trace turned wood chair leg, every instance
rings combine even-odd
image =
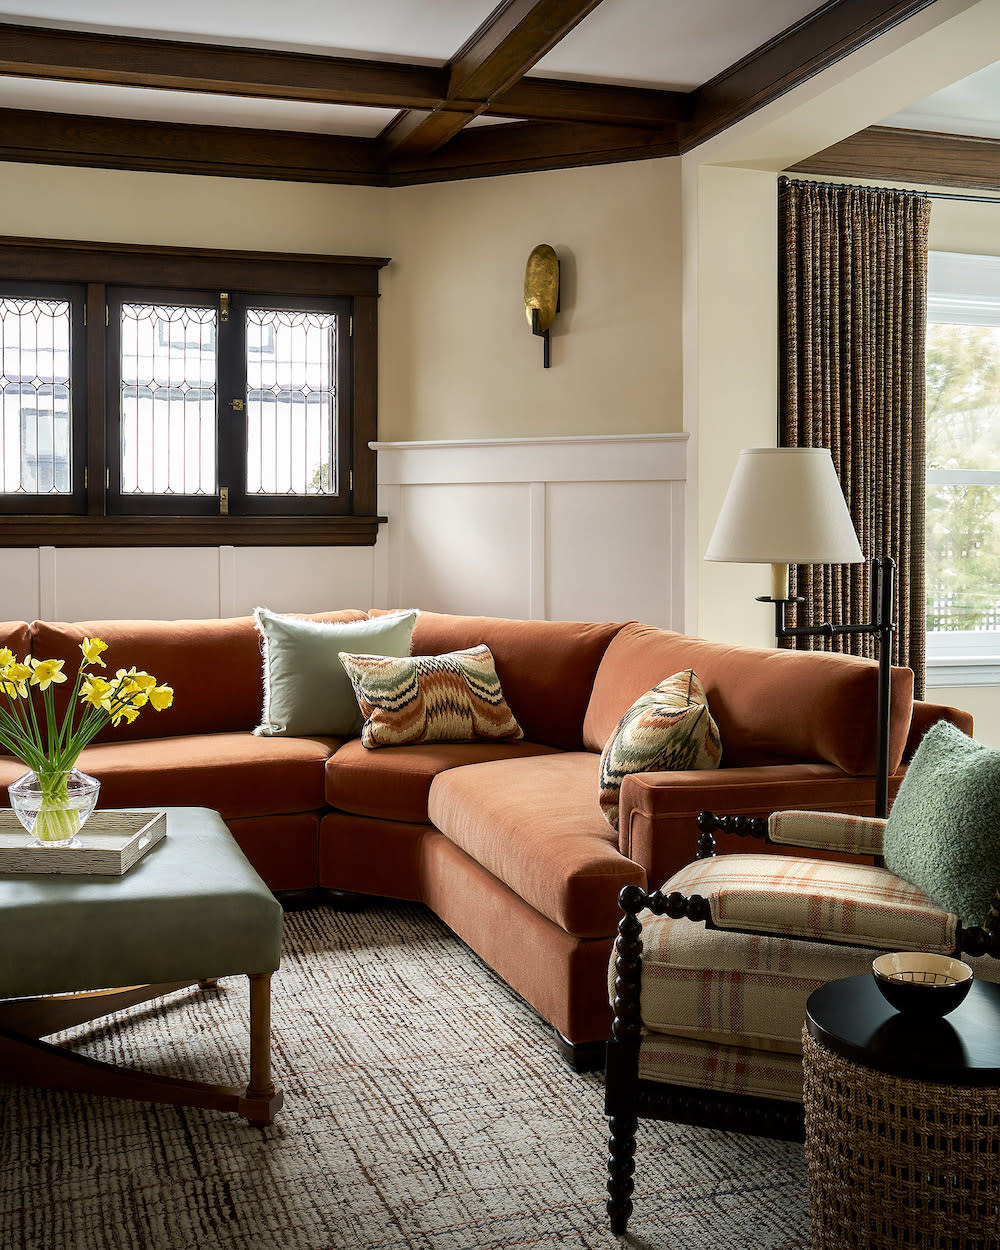
[[[250,1080],[240,1104],[240,1113],[253,1125],[266,1126],[272,1123],[277,1112],[283,1104],[283,1093],[274,1086],[271,1075],[271,999],[270,992],[271,974],[250,974]]]
[[[633,1176],[635,1168],[637,1117],[633,1115],[617,1115],[611,1117],[609,1123],[610,1128],[607,1189],[608,1193],[607,1208],[612,1234],[624,1236],[633,1207],[631,1197],[634,1187]]]

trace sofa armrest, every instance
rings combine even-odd
[[[829,812],[797,811],[782,811],[771,814],[768,823],[768,837],[774,843],[805,849],[838,851],[854,855],[881,855],[885,825],[885,819]]]
[[[874,777],[849,775],[831,764],[791,764],[632,774],[623,779],[620,800],[619,849],[622,854],[645,867],[650,886],[660,884],[694,858],[697,835],[697,817],[700,811],[768,817],[775,811],[786,809],[835,812],[867,816],[874,816]],[[745,841],[729,833],[716,837],[719,852],[746,851]],[[812,855],[843,858],[839,853],[815,850]],[[780,852],[785,848],[763,847],[763,851]]]
[[[903,756],[904,763],[909,761],[927,730],[938,721],[944,720],[953,724],[971,738],[974,728],[974,719],[971,713],[954,707],[923,701],[914,701],[908,735]]]

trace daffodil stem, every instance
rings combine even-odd
[[[32,830],[32,835],[38,840],[44,842],[64,842],[73,838],[81,827],[80,813],[69,805],[68,784],[68,770],[61,769],[37,773],[41,795],[40,805]]]

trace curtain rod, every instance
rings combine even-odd
[[[933,199],[985,203],[994,203],[1000,205],[1000,193],[993,196],[956,193],[940,191],[919,191],[907,188],[886,187],[879,184],[880,189],[891,190],[898,193],[924,197]],[[781,175],[778,180],[779,189],[793,185],[814,186],[827,189],[871,190],[871,186],[864,184],[858,184],[826,182],[809,179],[792,179],[785,175]]]

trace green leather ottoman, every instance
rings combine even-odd
[[[283,911],[239,849],[218,813],[204,808],[167,808],[167,835],[122,877],[58,874],[0,874],[0,1074],[5,1081],[235,1111],[254,1124],[271,1123],[284,1098],[270,1077],[270,979],[279,962]],[[143,1073],[90,1060],[39,1040],[44,1036],[196,983],[208,988],[221,976],[247,974],[250,982],[250,1080],[245,1090]]]

